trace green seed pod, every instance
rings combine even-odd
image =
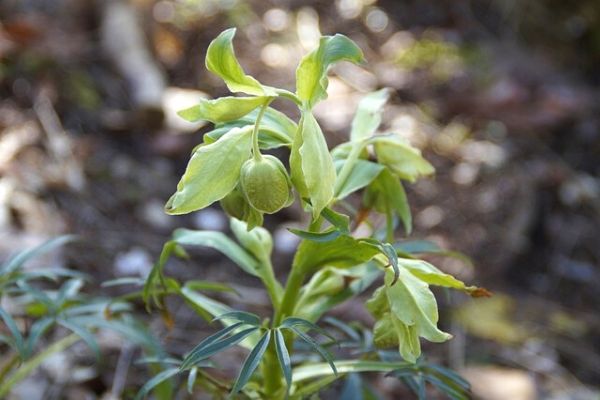
[[[248,213],[250,206],[238,186],[231,192],[220,201],[220,204],[225,213],[232,217],[242,220],[245,220],[245,218]]]
[[[270,155],[264,155],[259,161],[253,158],[245,162],[241,169],[240,184],[245,197],[252,207],[259,211],[270,214],[274,213],[278,211],[289,204],[291,186],[289,177],[285,168],[281,161],[275,157]]]

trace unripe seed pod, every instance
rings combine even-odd
[[[246,198],[252,207],[259,211],[270,214],[274,213],[278,211],[289,204],[291,184],[286,169],[279,159],[270,155],[264,155],[259,161],[253,158],[249,160],[242,166],[240,178],[240,182],[242,190]]]

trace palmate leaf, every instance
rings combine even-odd
[[[206,145],[197,148],[191,158],[184,174],[178,184],[176,193],[172,195],[165,206],[166,213],[174,215],[184,214],[204,208],[216,201],[220,200],[233,190],[238,183],[241,166],[250,156],[252,127],[243,128],[233,128],[216,142]]]
[[[215,38],[210,44],[207,50],[206,59],[206,68],[223,79],[230,91],[234,92],[243,92],[251,95],[260,96],[274,96],[277,94],[270,88],[262,85],[254,78],[245,74],[235,55],[232,43],[236,30],[235,28],[231,28],[224,31]]]
[[[243,326],[244,322],[237,322],[209,336],[200,342],[195,348],[190,351],[184,359],[181,365],[180,369],[186,369],[198,362],[203,360],[220,351],[236,344],[257,329],[256,327],[246,329],[246,330],[233,334],[235,330]]]
[[[230,397],[238,393],[246,384],[258,366],[268,346],[271,335],[271,331],[267,330],[247,357],[242,367],[229,396]]]
[[[289,329],[297,335],[308,344],[316,351],[327,361],[335,375],[337,375],[337,370],[330,353],[320,344],[311,337],[304,333],[300,328],[308,330],[308,331],[313,330],[335,341],[335,338],[328,333],[328,332],[314,324],[304,319],[295,317],[288,317],[283,321],[279,327],[281,329]]]

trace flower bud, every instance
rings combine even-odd
[[[289,204],[291,184],[286,169],[279,159],[270,155],[264,155],[259,161],[253,158],[249,160],[242,166],[240,178],[240,182],[242,190],[247,200],[253,208],[259,211],[270,214],[274,213],[278,211]]]

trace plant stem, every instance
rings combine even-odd
[[[260,111],[256,119],[252,135],[253,147],[253,154],[255,161],[262,161],[262,156],[260,152],[258,140],[259,129],[260,127],[260,123],[267,108],[272,100],[272,98],[268,98],[265,102],[261,107]]]
[[[366,141],[354,142],[351,150],[341,169],[335,184],[334,189],[334,197],[338,196],[341,189],[348,178],[353,169],[355,164],[358,159],[361,152],[367,143]]]

